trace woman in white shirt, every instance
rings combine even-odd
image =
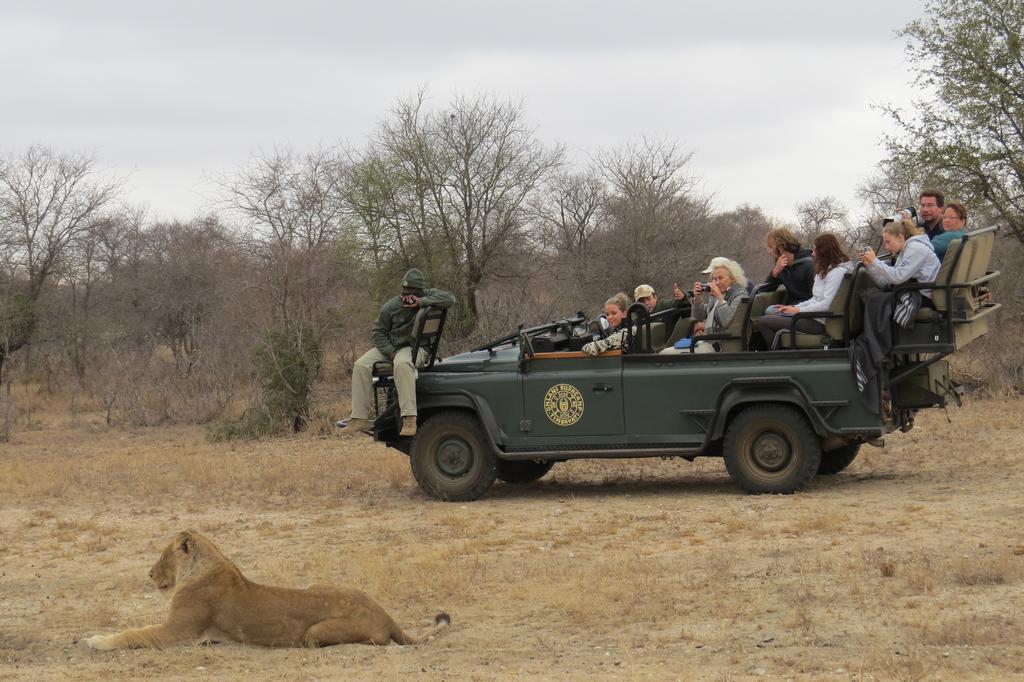
[[[845,265],[848,259],[835,235],[828,233],[818,235],[814,242],[815,274],[812,290],[812,298],[793,305],[776,306],[774,314],[765,315],[758,320],[758,328],[768,348],[774,348],[776,336],[780,331],[787,334],[793,325],[792,315],[797,313],[820,312],[829,310],[842,282],[844,276],[848,271]],[[802,318],[796,321],[795,331],[816,334],[825,333],[825,318]]]

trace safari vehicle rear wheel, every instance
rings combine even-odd
[[[528,460],[498,460],[497,462],[497,478],[507,483],[528,483],[538,480],[548,473],[555,462],[550,461]]]
[[[496,459],[481,425],[472,414],[458,411],[449,411],[436,414],[427,419],[419,429],[413,441],[410,457],[412,472],[421,489],[432,497],[445,501],[471,501],[479,498],[490,488],[496,477]]]
[[[821,452],[818,439],[804,415],[794,408],[785,405],[763,404],[746,408],[734,418],[727,428],[724,441],[724,460],[730,476],[743,490],[753,493],[791,493],[801,489],[812,479],[819,467]]]
[[[819,475],[831,475],[836,474],[844,470],[854,461],[858,454],[861,444],[856,442],[853,442],[838,448],[822,451],[821,458],[817,473]]]

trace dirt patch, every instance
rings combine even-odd
[[[947,417],[939,410],[922,415],[914,432],[888,438],[885,450],[866,448],[846,473],[816,479],[805,492],[790,496],[744,496],[731,484],[719,460],[649,460],[563,463],[534,485],[498,485],[480,502],[450,505],[429,500],[415,487],[405,456],[370,441],[301,437],[257,443],[207,444],[199,428],[175,427],[128,432],[50,419],[45,430],[20,431],[0,449],[0,678],[359,678],[631,678],[742,679],[761,675],[811,679],[1005,678],[1024,675],[1024,464],[1024,402],[975,402]],[[291,587],[326,582],[365,588],[406,628],[421,630],[439,609],[453,614],[452,630],[434,642],[414,647],[341,646],[320,650],[266,650],[231,644],[100,654],[77,643],[88,635],[160,622],[169,599],[148,583],[147,571],[173,533],[186,527],[205,532],[252,579]]]

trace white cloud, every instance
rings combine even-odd
[[[190,217],[213,190],[203,177],[236,167],[260,149],[286,144],[301,149],[343,140],[359,145],[395,100],[428,83],[434,103],[443,104],[454,93],[490,93],[523,101],[543,140],[567,144],[574,157],[642,135],[670,137],[695,150],[694,167],[724,209],[748,201],[790,218],[795,201],[831,193],[852,205],[854,187],[882,154],[877,142],[887,124],[869,103],[899,99],[907,79],[894,30],[921,11],[918,2],[888,3],[876,0],[855,5],[787,0],[707,6],[703,3],[643,2],[496,3],[468,2],[349,3],[297,2],[282,4],[181,2],[157,7],[133,2],[7,3],[0,11],[0,82],[10,96],[0,112],[5,154],[38,142],[97,153],[102,163],[128,173],[132,199],[149,202],[158,215]]]

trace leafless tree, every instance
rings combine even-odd
[[[427,112],[423,91],[412,98],[399,102],[382,124],[370,147],[357,159],[356,172],[349,196],[350,211],[360,219],[362,229],[381,263],[388,255],[396,266],[418,265],[460,294],[463,331],[471,331],[481,311],[477,293],[489,278],[498,277],[511,265],[509,246],[524,240],[529,227],[527,208],[529,198],[561,162],[562,148],[545,148],[525,124],[522,106],[485,96],[473,98],[455,97],[446,108]]]
[[[116,196],[120,188],[119,181],[102,177],[93,158],[78,154],[60,154],[43,146],[32,146],[20,155],[0,160],[0,258],[6,266],[0,290],[0,369],[8,356],[28,342],[36,325],[36,304],[45,286],[76,239],[102,217],[102,212]]]
[[[699,181],[690,166],[693,153],[682,149],[675,141],[645,139],[601,152],[597,158],[599,169],[611,189],[606,208],[610,227],[603,236],[605,271],[612,289],[628,289],[641,282],[672,282],[704,260],[702,237],[708,233],[708,219],[711,214],[711,196],[699,191]]]
[[[715,254],[732,258],[741,264],[752,281],[758,281],[771,267],[765,247],[767,232],[781,224],[765,214],[761,208],[748,205],[741,205],[733,210],[717,213],[709,219],[710,230],[707,239],[708,248]]]
[[[538,236],[542,245],[559,253],[568,255],[575,261],[587,260],[592,238],[606,226],[605,208],[609,195],[608,187],[603,178],[592,172],[563,172],[552,177],[532,205],[532,215],[538,226]]]
[[[835,196],[820,196],[796,205],[796,209],[800,230],[807,241],[811,241],[823,232],[835,232],[844,235],[849,231],[848,211]]]
[[[225,208],[243,222],[248,236],[243,239],[252,255],[262,264],[264,293],[273,301],[273,317],[286,328],[295,330],[316,322],[322,310],[322,290],[317,287],[324,277],[331,278],[335,248],[341,238],[345,212],[342,194],[342,162],[333,150],[321,149],[305,155],[299,155],[287,149],[258,156],[223,183],[226,197]]]
[[[246,231],[242,240],[254,260],[253,285],[268,305],[256,310],[251,321],[263,342],[256,351],[267,401],[276,401],[274,411],[287,418],[295,431],[308,420],[312,385],[321,371],[323,334],[329,322],[328,312],[338,293],[338,284],[347,274],[357,274],[345,267],[342,243],[345,237],[346,211],[344,196],[345,165],[336,150],[322,149],[302,156],[285,149],[259,156],[224,182],[226,210],[241,220]]]

